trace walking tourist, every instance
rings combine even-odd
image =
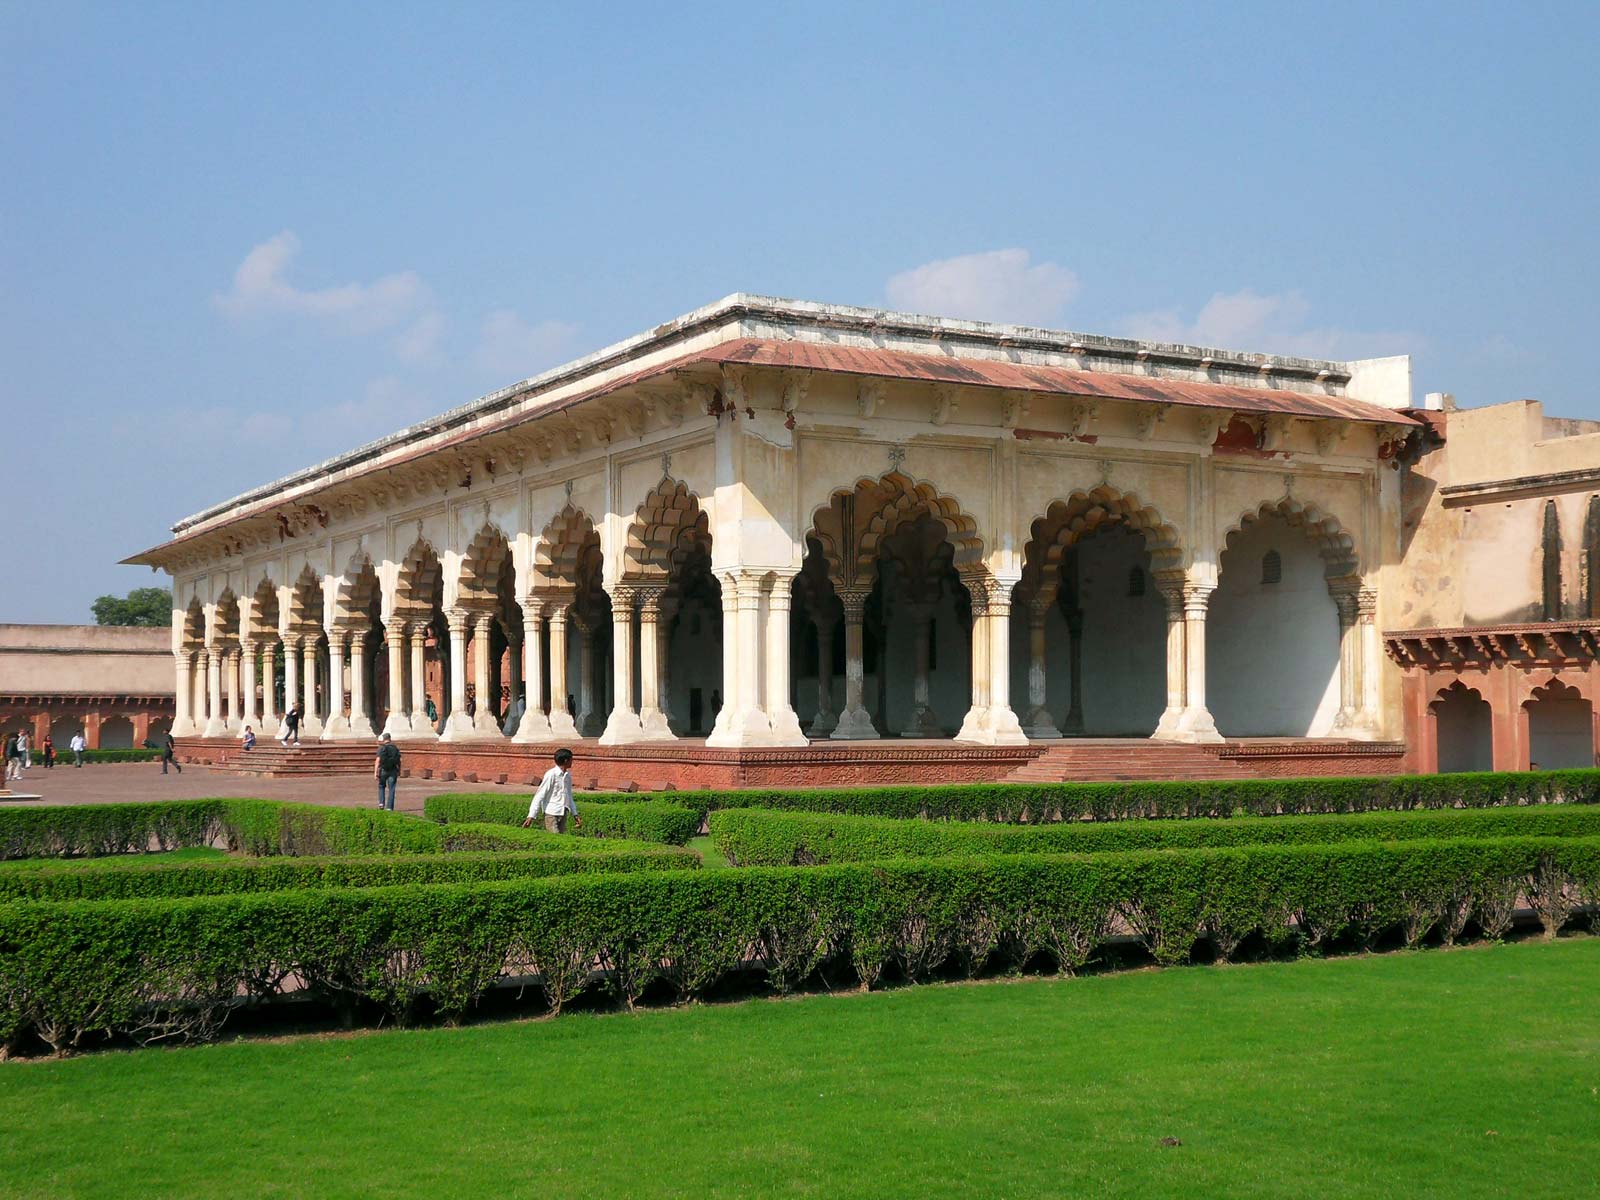
[[[254,749],[256,742],[256,736],[251,726],[245,725],[241,739],[243,750],[249,751]]]
[[[163,774],[167,774],[169,764],[181,774],[182,770],[181,764],[175,759],[175,742],[170,731],[163,733],[162,744],[162,754],[161,761]]]
[[[21,765],[22,761],[17,747],[18,735],[10,734],[6,736],[4,747],[4,779],[9,780],[21,777]]]
[[[74,756],[74,766],[80,769],[83,764],[83,756],[86,749],[86,740],[83,730],[79,729],[70,740],[69,746]]]
[[[523,823],[524,828],[531,826],[542,811],[545,830],[554,833],[565,833],[567,829],[567,817],[570,812],[575,826],[581,827],[581,821],[573,799],[570,773],[573,756],[568,748],[557,749],[554,755],[554,766],[547,771],[533,797],[527,817]]]
[[[55,754],[53,740],[50,734],[46,733],[41,743],[41,755],[46,770],[53,769]]]
[[[394,810],[398,777],[401,769],[401,751],[392,741],[389,733],[383,733],[381,737],[374,765],[374,774],[378,787],[378,808],[390,811]]]
[[[293,745],[299,746],[299,730],[301,719],[301,711],[297,705],[292,707],[284,714],[283,727],[278,739],[287,745],[292,741]]]
[[[22,760],[24,769],[31,769],[33,765],[31,753],[32,746],[31,735],[24,729],[18,735],[18,753]]]

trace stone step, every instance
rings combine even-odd
[[[1132,740],[1122,743],[1100,741],[1055,743],[1042,755],[1008,775],[1006,782],[1079,782],[1231,780],[1256,778],[1255,774],[1235,760],[1220,758],[1216,750],[1187,744],[1162,744]]]

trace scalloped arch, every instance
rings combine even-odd
[[[1523,702],[1523,707],[1528,708],[1542,701],[1580,701],[1588,704],[1587,699],[1578,688],[1565,682],[1558,677],[1553,676],[1544,684],[1533,688],[1528,699]]]
[[[592,540],[598,541],[595,523],[585,510],[568,502],[545,526],[535,545],[533,568],[533,587],[538,590],[571,589],[577,587],[579,566],[585,547]]]
[[[1076,489],[1063,500],[1054,500],[1030,526],[1030,538],[1024,549],[1023,581],[1036,589],[1053,578],[1068,547],[1101,529],[1121,525],[1142,535],[1155,571],[1180,567],[1183,553],[1177,528],[1153,507],[1144,503],[1136,495],[1105,484],[1089,489]]]
[[[335,605],[336,619],[341,622],[349,622],[367,614],[379,589],[379,581],[371,556],[365,549],[358,549],[352,556],[339,580]]]
[[[808,535],[820,544],[832,578],[842,587],[871,587],[883,540],[892,535],[899,526],[925,513],[942,523],[953,550],[953,565],[959,572],[981,565],[985,549],[975,521],[955,498],[942,493],[933,484],[916,480],[898,469],[877,478],[861,477],[852,486],[834,490],[827,503],[814,510]]]
[[[264,575],[252,593],[250,635],[256,639],[278,637],[280,608],[277,590],[269,578]]]
[[[640,506],[629,526],[625,548],[622,578],[630,580],[666,580],[698,549],[709,553],[711,537],[708,517],[695,494],[681,481],[666,477],[654,487]]]
[[[1439,688],[1429,702],[1428,708],[1436,713],[1440,705],[1456,702],[1474,702],[1488,704],[1479,689],[1468,686],[1457,679],[1447,686]]]
[[[465,552],[461,566],[458,595],[464,604],[491,605],[497,601],[501,569],[511,554],[509,537],[496,525],[487,521],[479,530]]]
[[[321,627],[323,615],[323,593],[321,579],[308,563],[296,578],[291,595],[291,625],[305,631],[317,630]]]
[[[1359,558],[1353,538],[1335,515],[1323,510],[1315,504],[1303,502],[1290,496],[1274,501],[1265,501],[1241,514],[1225,533],[1222,544],[1225,549],[1252,525],[1264,519],[1279,517],[1292,527],[1301,529],[1316,547],[1325,564],[1325,578],[1330,581],[1360,577]]]

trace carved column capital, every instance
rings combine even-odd
[[[1356,594],[1358,614],[1361,622],[1370,624],[1375,621],[1378,598],[1377,589],[1368,587],[1361,587]]]
[[[469,626],[471,615],[466,609],[455,608],[447,611],[445,616],[448,627],[452,635],[465,636]]]
[[[837,594],[842,604],[846,623],[858,623],[862,620],[870,593],[869,589],[851,588],[837,589]]]
[[[655,624],[661,615],[662,603],[666,590],[665,585],[651,585],[639,586],[637,593],[641,622]]]
[[[1183,605],[1185,614],[1189,619],[1204,619],[1208,608],[1210,596],[1216,588],[1208,584],[1185,583],[1182,590]]]
[[[609,593],[612,603],[613,611],[624,610],[631,612],[635,605],[639,594],[639,588],[632,584],[618,584],[613,586]]]

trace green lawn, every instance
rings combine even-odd
[[[703,868],[726,868],[730,865],[726,857],[717,849],[713,838],[709,836],[697,836],[692,838],[686,843],[687,847],[700,855]]]
[[[1224,968],[1197,968],[893,991],[438,1030],[322,1037],[0,1064],[0,1188],[6,1195],[321,1196],[1162,1196],[1579,1197],[1600,1194],[1600,939]]]

